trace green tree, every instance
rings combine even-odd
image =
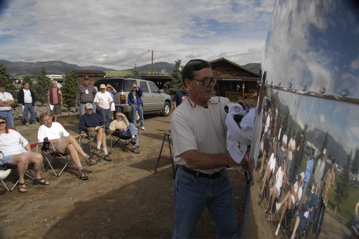
[[[46,69],[43,67],[42,66],[40,75],[38,75],[36,76],[36,80],[37,84],[32,87],[34,92],[36,96],[37,101],[41,102],[43,105],[46,101],[47,103],[47,93],[51,85],[50,80],[50,78],[46,76]]]
[[[341,174],[340,175],[336,185],[335,191],[335,195],[336,207],[339,208],[339,205],[344,201],[348,198],[349,194],[349,172],[352,153],[349,155],[348,155],[345,166]]]
[[[171,81],[165,83],[165,88],[167,88],[169,94],[174,94],[178,91],[182,90],[183,89],[183,85],[181,71],[180,69],[181,65],[181,60],[177,60],[176,62],[175,60],[175,68],[172,73],[171,76]]]
[[[0,64],[0,82],[6,82],[6,92],[7,92],[11,93],[14,98],[15,99],[17,95],[17,91],[16,88],[13,83],[12,78],[11,80],[10,75],[7,71],[7,68],[2,64]]]
[[[32,81],[33,78],[37,78],[32,75],[25,75],[22,82],[25,83],[29,83],[30,87],[31,87],[33,82]]]
[[[135,66],[132,72],[132,77],[135,78],[141,78],[140,74],[136,65]]]
[[[62,93],[63,98],[64,106],[68,108],[74,106],[77,92],[77,77],[75,73],[71,70],[68,70],[65,74],[65,81],[62,85],[61,91]]]
[[[359,173],[359,149],[357,148],[355,152],[355,154],[351,169],[351,171],[354,175],[355,174]]]

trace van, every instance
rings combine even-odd
[[[129,78],[105,78],[98,80],[93,84],[99,89],[100,84],[110,84],[115,88],[117,92],[114,96],[114,100],[116,111],[126,114],[129,120],[132,121],[131,106],[129,106],[127,100],[129,92],[132,90],[132,85],[135,84],[139,85],[143,90],[142,101],[143,99],[143,114],[160,114],[163,116],[167,117],[170,113],[172,103],[170,95],[163,93],[163,90],[159,90],[159,89],[155,83],[151,81],[141,79]],[[136,119],[140,118],[137,114]]]

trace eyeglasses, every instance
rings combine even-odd
[[[203,86],[207,87],[208,86],[212,83],[213,83],[213,86],[216,85],[216,81],[217,81],[216,79],[212,77],[213,78],[207,78],[202,80],[194,79],[195,80],[199,82],[202,82]]]
[[[5,121],[0,121],[0,124],[5,124],[7,122]]]
[[[120,115],[115,116],[117,117],[121,117],[122,119],[122,116]]]

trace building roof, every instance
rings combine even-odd
[[[247,69],[233,62],[228,60],[228,59],[223,58],[219,58],[219,59],[214,60],[209,63],[213,66],[211,67],[214,68],[216,64],[217,65],[231,65],[237,68],[240,68],[241,71],[245,71],[251,74],[253,74],[253,76],[248,78],[252,78],[254,77],[258,78],[259,75],[258,74]]]

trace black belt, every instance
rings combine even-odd
[[[4,111],[0,111],[1,112],[9,112],[13,110],[2,110]]]
[[[182,165],[183,166],[180,166],[181,169],[186,172],[194,176],[203,177],[207,178],[212,179],[219,177],[221,175],[221,171],[217,172],[213,174],[207,174],[194,170]]]
[[[92,102],[81,102],[81,104],[85,104],[90,103],[92,104]]]

